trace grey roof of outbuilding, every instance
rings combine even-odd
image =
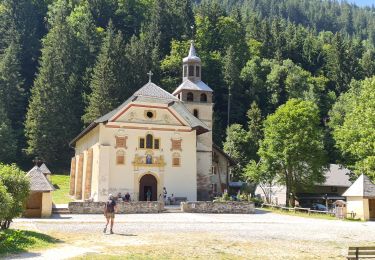
[[[331,186],[344,187],[348,187],[352,185],[352,183],[350,180],[350,175],[349,177],[350,170],[340,165],[336,164],[330,164],[330,165],[329,169],[325,172],[326,181],[320,186]]]
[[[343,194],[343,196],[350,197],[368,197],[375,198],[375,184],[371,181],[369,177],[363,174],[358,177],[358,178]]]
[[[33,191],[37,191],[41,192],[48,191],[54,191],[55,189],[45,176],[40,168],[36,166],[34,166],[26,175],[30,180],[30,190]]]
[[[213,92],[213,90],[207,85],[202,81],[199,81],[195,83],[188,79],[185,80],[180,84],[172,94],[174,95],[179,93],[180,91],[185,90],[197,90],[202,91]]]
[[[117,108],[102,116],[95,120],[85,129],[69,143],[72,145],[83,136],[91,130],[101,123],[106,123],[110,119],[117,113],[129,104],[136,101],[138,102],[149,103],[168,104],[168,106],[174,109],[188,124],[191,128],[197,131],[197,134],[201,134],[210,131],[208,126],[203,122],[197,118],[187,109],[183,103],[171,94],[161,88],[155,84],[151,82],[149,82],[136,92],[129,98]]]
[[[41,171],[45,174],[51,174],[50,170],[48,168],[45,164],[44,162],[40,167],[39,167]]]

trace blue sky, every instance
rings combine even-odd
[[[352,0],[348,2],[352,2],[360,6],[371,6],[373,3],[375,6],[375,0]]]

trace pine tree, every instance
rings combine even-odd
[[[57,167],[66,165],[69,160],[71,152],[68,145],[69,141],[77,135],[81,128],[82,99],[80,75],[82,75],[84,70],[80,61],[80,43],[77,39],[66,21],[67,13],[67,2],[58,0],[53,19],[54,21],[53,26],[43,41],[43,45],[40,70],[35,81],[26,118],[26,135],[28,139],[28,153],[42,157],[43,159]]]
[[[10,121],[7,116],[2,106],[0,106],[0,144],[1,142],[0,151],[0,163],[11,163],[15,161],[16,159],[17,142],[16,137],[11,125]],[[2,105],[1,102],[0,105]]]
[[[129,94],[128,93],[126,76],[127,72],[126,68],[127,68],[124,50],[125,48],[121,32],[115,33],[111,22],[107,29],[107,33],[102,45],[102,47],[95,66],[90,86],[92,90],[91,94],[89,96],[89,102],[84,116],[83,117],[84,122],[87,124],[99,117],[109,112],[119,106]]]
[[[40,13],[36,6],[36,1],[28,0],[19,0],[15,1],[11,0],[1,0],[0,23],[0,50],[8,47],[15,39],[15,35],[17,35],[17,40],[20,46],[20,51],[19,56],[21,68],[20,73],[24,80],[24,87],[27,93],[32,84],[37,67],[37,63],[40,47],[40,39],[43,35],[44,31],[44,25],[43,23],[44,13]],[[27,107],[25,103],[23,107]]]
[[[21,75],[21,69],[20,58],[19,58],[21,50],[16,38],[15,40],[11,42],[9,46],[5,49],[4,53],[0,57],[0,104],[2,104],[6,115],[11,122],[14,129],[19,128],[22,133],[23,123],[23,119],[24,109],[23,105],[24,99],[23,79]]]

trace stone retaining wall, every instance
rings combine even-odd
[[[225,202],[198,201],[196,202],[181,202],[181,211],[191,213],[218,213],[241,214],[250,214],[255,213],[255,207],[253,202],[235,202],[231,201]]]
[[[142,202],[117,202],[117,213],[133,214],[140,213],[161,213],[164,209],[164,203],[155,201],[151,202],[140,201]],[[68,206],[69,210],[71,214],[103,214],[103,210],[104,208],[105,202],[70,202]]]

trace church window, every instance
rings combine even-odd
[[[203,102],[207,102],[207,95],[204,93],[202,93],[200,97],[200,101]]]
[[[127,137],[125,136],[119,137],[121,136],[117,136],[115,137],[116,139],[116,144],[115,148],[127,148],[126,143]]]
[[[194,96],[192,92],[188,92],[187,95],[187,101],[194,101]]]
[[[173,153],[172,158],[172,166],[175,167],[179,167],[181,165],[181,161],[180,154],[178,153]]]
[[[183,69],[183,77],[187,77],[187,66],[184,66]]]
[[[143,149],[144,147],[145,149],[145,138],[140,138],[139,141],[139,148]]]
[[[116,162],[118,165],[122,165],[125,164],[125,152],[121,150],[120,150],[116,152]]]
[[[177,150],[182,151],[181,145],[182,141],[182,139],[176,139],[178,140],[174,139],[171,139],[172,143],[171,151],[173,150]]]
[[[196,77],[200,77],[200,67],[198,66],[196,66]]]
[[[153,148],[153,136],[151,134],[147,134],[146,137],[146,148],[151,149]]]
[[[189,76],[194,76],[194,66],[189,66]]]
[[[199,114],[197,109],[195,109],[194,108],[193,113],[196,118],[198,118]]]
[[[160,145],[160,143],[159,139],[154,139],[154,149],[159,149]]]

